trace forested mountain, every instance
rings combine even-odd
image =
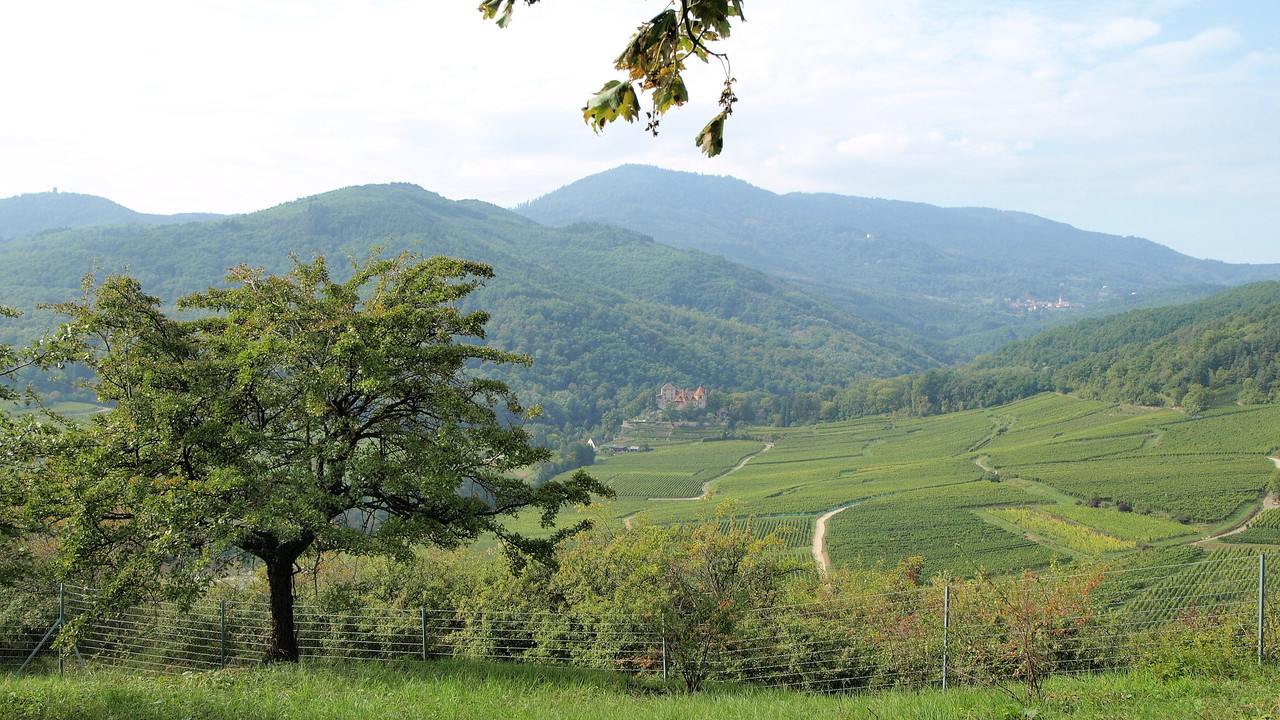
[[[1234,288],[1192,303],[1138,311],[1084,321],[1008,345],[993,354],[963,365],[882,381],[855,382],[826,408],[831,418],[848,418],[887,412],[927,415],[1000,404],[1047,391],[1065,392],[1088,398],[1151,406],[1181,406],[1192,414],[1213,404],[1280,402],[1277,361],[1280,354],[1280,282],[1262,282]]]
[[[160,215],[139,213],[105,198],[82,194],[55,191],[25,194],[0,200],[0,240],[25,236],[50,230],[115,225],[164,225],[203,221],[222,217],[212,213],[187,213],[171,215]]]
[[[1058,322],[1081,309],[1031,311],[1012,304],[1029,298],[1044,302],[1061,300],[1089,309],[1180,286],[1213,284],[1226,285],[1280,278],[1280,265],[1236,265],[1192,258],[1147,240],[1085,231],[1028,214],[979,208],[942,208],[925,204],[824,194],[793,193],[781,196],[734,179],[628,165],[586,178],[516,208],[518,212],[548,225],[588,221],[606,222],[646,233],[663,243],[706,251],[809,286],[865,317],[895,323],[937,339],[948,339],[972,350],[989,350],[1012,338]]]
[[[109,270],[127,267],[147,291],[168,300],[222,282],[226,268],[242,262],[278,271],[288,266],[288,253],[364,256],[367,246],[386,243],[388,252],[409,249],[424,255],[445,254],[493,264],[498,277],[469,301],[491,313],[490,342],[534,357],[534,369],[501,370],[526,403],[542,403],[548,430],[580,432],[604,420],[616,420],[643,407],[664,382],[725,392],[795,393],[843,386],[857,377],[890,376],[939,365],[951,359],[944,349],[866,321],[834,304],[767,275],[700,252],[668,247],[636,233],[602,225],[577,225],[561,230],[546,228],[512,212],[478,201],[453,202],[411,184],[350,187],[259,212],[201,223],[158,227],[103,227],[45,233],[0,244],[0,303],[27,309],[39,303],[76,298],[82,276],[97,267]],[[9,335],[30,334],[52,320],[36,312],[8,325]]]

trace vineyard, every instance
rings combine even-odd
[[[620,454],[590,468],[619,493],[602,511],[614,519],[642,515],[655,524],[684,524],[705,521],[727,502],[734,517],[755,517],[758,535],[776,531],[788,547],[799,551],[812,542],[814,523],[821,514],[841,508],[828,522],[824,548],[834,565],[894,564],[907,555],[925,555],[929,572],[1008,572],[1073,559],[1120,556],[1137,563],[1148,546],[1191,542],[1238,526],[1257,505],[1276,466],[1268,457],[1280,442],[1280,406],[1240,406],[1218,409],[1193,419],[1174,410],[1154,410],[1045,394],[1000,407],[924,418],[878,417],[801,427],[749,429],[748,434],[773,444],[764,453],[762,441],[674,442],[649,452]],[[1246,531],[1221,538],[1226,543],[1280,543],[1280,516],[1265,512]],[[711,496],[699,500],[708,480]]]
[[[694,498],[702,495],[702,485],[729,471],[744,458],[761,450],[761,443],[753,441],[730,440],[676,445],[657,451],[620,454],[600,461],[591,469],[595,475],[610,485],[620,498]]]
[[[1016,526],[1026,532],[1068,549],[1090,556],[1095,556],[1135,548],[1136,542],[1124,540],[1102,533],[1095,529],[1069,521],[1038,509],[1018,508],[997,508],[987,511],[992,515]]]
[[[1069,560],[1068,556],[982,519],[973,509],[994,505],[1004,506],[1036,501],[1033,497],[1009,484],[973,481],[965,483],[874,499],[855,505],[827,521],[827,552],[834,563],[891,566],[906,556],[923,555],[926,559],[925,576],[946,571],[969,576],[983,570],[1000,575],[1027,567],[1042,567],[1056,560]]]
[[[1255,544],[1280,545],[1280,509],[1271,509],[1262,512],[1251,520],[1248,529],[1238,533],[1221,538],[1223,542],[1238,544]]]
[[[1194,528],[1174,521],[1148,515],[1120,512],[1113,509],[1096,508],[1083,505],[1059,505],[1046,508],[1041,508],[1041,512],[1074,522],[1109,536],[1138,543],[1150,543],[1194,534]]]

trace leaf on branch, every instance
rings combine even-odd
[[[654,89],[653,94],[654,107],[658,114],[665,113],[670,107],[681,105],[688,101],[689,96],[681,75],[677,74],[667,82]]]
[[[695,138],[695,143],[707,157],[715,157],[723,151],[723,140],[724,126],[727,115],[725,111],[718,115],[701,130]]]
[[[620,118],[630,123],[638,119],[638,99],[635,89],[631,83],[613,80],[606,83],[600,91],[588,100],[587,104],[583,109],[584,119],[596,132],[600,132],[606,124]]]
[[[483,18],[487,20],[497,18],[496,23],[501,28],[506,28],[510,22],[513,10],[514,4],[516,0],[483,0],[477,8],[482,14]],[[525,0],[526,5],[534,5],[539,0]]]
[[[729,37],[733,23],[745,21],[743,10],[744,0],[682,0],[669,6],[638,27],[621,54],[615,60],[615,68],[627,74],[627,81],[610,81],[588,101],[583,110],[584,120],[598,134],[609,123],[619,119],[634,122],[639,116],[638,93],[651,93],[653,104],[645,130],[656,135],[661,115],[671,108],[685,104],[690,98],[682,77],[689,57],[708,62],[714,57],[724,66],[726,81],[720,100],[723,111],[697,135],[696,143],[709,158],[718,155],[723,147],[723,126],[736,98],[732,92],[728,55],[712,50],[712,44]],[[478,8],[485,19],[495,19],[500,28],[508,25],[517,0],[481,0]],[[523,0],[526,5],[533,5],[540,0]]]

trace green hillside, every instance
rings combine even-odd
[[[1202,284],[1234,284],[1280,277],[1280,265],[1232,265],[1192,258],[1147,240],[1085,231],[1028,214],[980,208],[942,208],[925,204],[824,194],[793,193],[780,196],[735,179],[627,165],[583,179],[519,207],[520,212],[543,223],[606,222],[646,233],[663,243],[707,251],[782,277],[799,281],[869,318],[895,323],[935,338],[952,340],[968,349],[988,350],[1015,336],[1023,336],[1082,310],[1031,311],[1011,306],[1009,300],[1069,301],[1088,309],[1175,287]]]
[[[117,225],[169,225],[210,220],[221,216],[210,213],[187,213],[172,215],[160,215],[140,213],[101,197],[74,193],[59,192],[55,190],[51,192],[25,194],[0,200],[0,240],[16,238],[52,230]]]
[[[922,415],[995,405],[1047,391],[1067,392],[1097,399],[1153,406],[1187,406],[1196,409],[1237,402],[1252,404],[1277,400],[1277,354],[1280,350],[1280,282],[1266,282],[1237,287],[1192,303],[1086,320],[1007,345],[993,354],[962,365],[889,380],[852,383],[836,401],[833,416],[849,418],[870,414],[899,411]]]
[[[892,375],[937,365],[951,357],[936,346],[864,320],[828,302],[761,273],[701,253],[664,246],[634,233],[595,224],[552,230],[492,205],[475,201],[454,202],[409,184],[351,187],[254,213],[202,223],[159,227],[103,227],[45,233],[0,244],[0,303],[25,309],[78,296],[81,277],[94,269],[128,268],[149,292],[168,300],[221,282],[227,268],[242,262],[278,271],[288,266],[288,253],[362,256],[370,245],[387,244],[389,253],[406,249],[425,255],[444,254],[490,263],[498,278],[468,301],[490,313],[489,342],[534,357],[534,369],[503,373],[526,402],[544,406],[543,431],[580,434],[603,420],[614,422],[644,406],[663,382],[728,392],[792,393],[841,386],[853,378]],[[47,314],[34,313],[6,325],[8,339],[31,335],[52,321]]]
[[[717,506],[729,501],[732,516],[755,516],[759,532],[777,531],[798,556],[812,555],[816,520],[829,513],[823,550],[833,565],[895,563],[916,553],[927,557],[927,575],[944,570],[967,576],[980,568],[997,573],[1042,566],[1056,560],[1136,555],[1152,548],[1187,544],[1241,525],[1255,512],[1277,469],[1268,457],[1280,453],[1280,405],[1242,406],[1219,409],[1195,419],[1176,411],[1143,408],[1053,394],[1043,394],[999,407],[921,418],[880,416],[797,428],[755,428],[756,442],[696,442],[600,459],[592,470],[619,492],[606,511],[614,517],[660,524],[691,523],[715,516]],[[1241,540],[1264,543],[1273,518],[1264,514]]]

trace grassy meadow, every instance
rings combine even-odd
[[[1046,720],[1201,718],[1205,720],[1262,719],[1280,716],[1280,671],[1243,668],[1228,675],[1208,675],[1167,678],[1149,671],[1050,679],[1039,699],[1016,698],[1018,689],[974,686],[937,690],[901,690],[869,694],[828,695],[730,686],[688,696],[658,682],[613,673],[465,662],[426,663],[306,664],[296,667],[262,667],[173,676],[133,676],[109,673],[0,677],[0,716],[10,720],[268,720],[366,720],[370,718],[433,719],[517,718],[533,720],[605,720],[725,718],[903,720],[997,720],[1023,718]]]

